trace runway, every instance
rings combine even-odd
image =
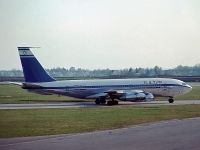
[[[57,103],[41,103],[23,104],[0,104],[0,109],[42,109],[55,108],[59,109],[60,108],[85,108],[102,107],[115,107],[132,106],[156,106],[173,105],[183,105],[196,104],[200,104],[200,100],[178,100],[171,104],[167,102],[169,101],[160,101],[142,102],[119,102],[119,105],[112,106],[102,105],[97,105],[93,103],[95,102],[75,102]]]
[[[200,144],[199,140],[200,138],[200,118],[194,118],[192,119],[177,120],[165,121],[156,123],[139,125],[128,128],[119,129],[96,132],[78,134],[64,135],[51,136],[31,137],[18,138],[4,139],[0,139],[0,149],[3,150],[34,150],[32,149],[42,150],[46,149],[51,150],[59,149],[60,150],[67,150],[65,149],[74,150],[84,150],[91,149],[100,150],[104,149],[115,150],[159,150],[186,150],[190,149],[195,150],[199,150]]]

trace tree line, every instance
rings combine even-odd
[[[128,77],[126,78],[137,77],[151,77],[170,76],[200,76],[200,64],[192,66],[184,66],[180,65],[175,68],[171,69],[162,69],[161,67],[157,66],[156,66],[152,68],[128,68],[115,70],[107,69],[99,69],[93,70],[78,68],[72,67],[68,69],[66,68],[59,68],[46,69],[49,74],[54,77],[64,77],[83,78],[113,78],[111,77],[117,78]],[[12,69],[14,70],[1,70],[0,73],[0,77],[23,77],[23,73],[22,70],[18,70]]]

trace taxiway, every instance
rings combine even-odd
[[[95,102],[75,102],[57,103],[39,103],[21,104],[0,104],[0,109],[42,109],[55,108],[59,109],[60,108],[83,108],[100,107],[116,107],[131,106],[156,106],[173,105],[185,105],[196,104],[200,104],[200,100],[178,100],[173,103],[172,104],[167,101],[160,101],[142,102],[119,102],[119,105],[112,106],[102,105],[97,105],[93,103]]]

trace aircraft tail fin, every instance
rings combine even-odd
[[[22,66],[25,80],[25,82],[51,82],[56,80],[50,76],[44,69],[35,57],[31,51],[30,48],[35,48],[33,47],[18,47],[18,49]]]

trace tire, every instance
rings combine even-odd
[[[101,102],[99,98],[98,97],[95,101],[95,102],[98,106]]]
[[[118,101],[114,100],[114,101],[109,100],[111,101],[107,101],[107,105],[110,105],[108,106],[113,105],[118,105]]]
[[[175,100],[171,98],[167,101],[169,101],[169,103],[173,103],[174,101]]]
[[[106,100],[101,100],[101,104],[105,104],[106,102]]]
[[[118,101],[115,100],[114,103],[114,105],[118,105]]]
[[[100,100],[100,104],[105,104],[106,103],[106,99],[103,97],[99,98]]]
[[[109,101],[111,100],[107,101],[107,105],[111,106],[112,104],[113,106],[113,101]]]

